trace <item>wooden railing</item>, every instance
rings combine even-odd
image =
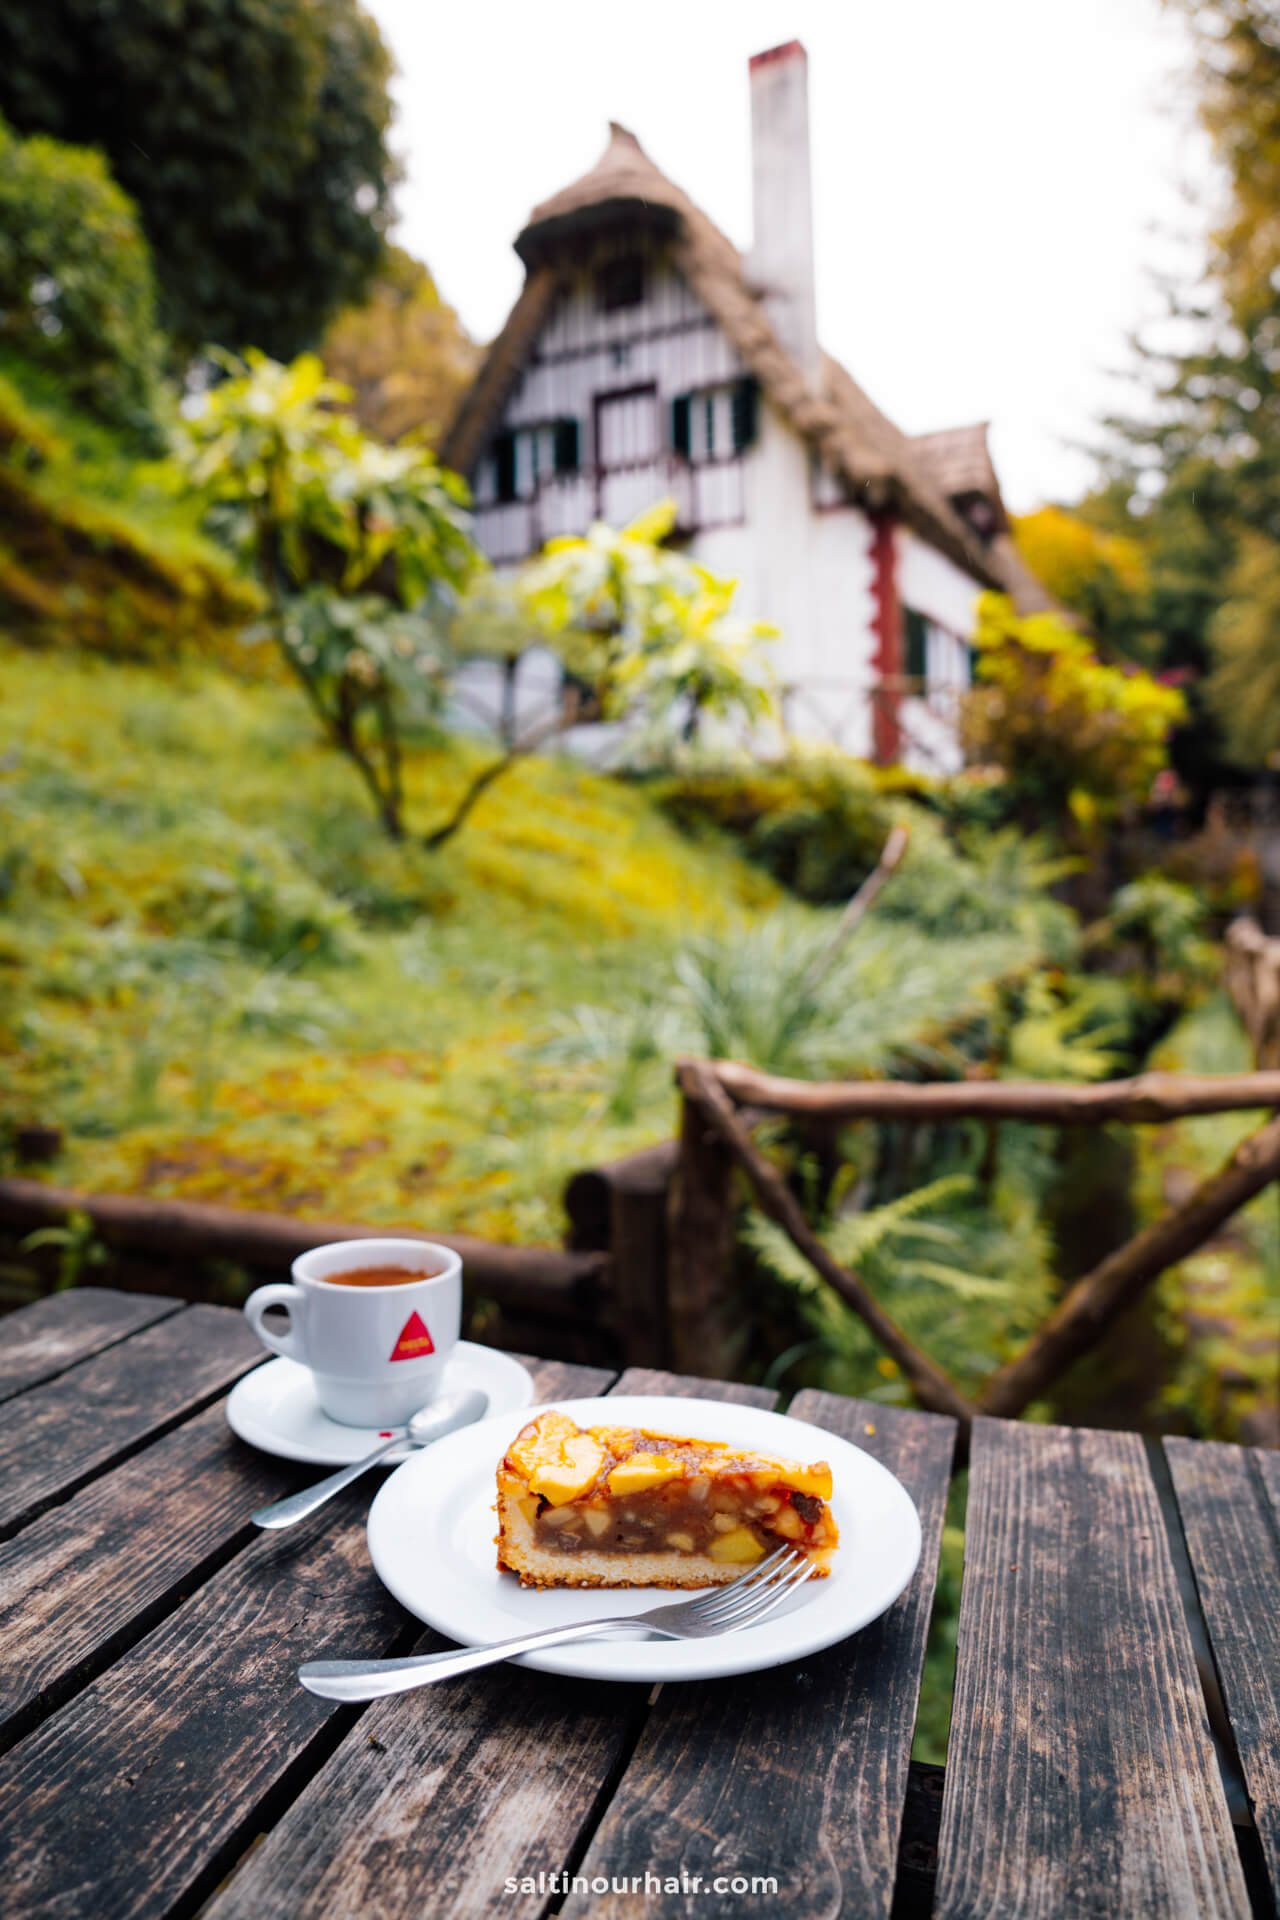
[[[311,1219],[192,1202],[127,1195],[90,1195],[24,1178],[0,1178],[0,1227],[15,1236],[64,1225],[76,1214],[88,1218],[96,1243],[111,1260],[112,1275],[135,1289],[205,1298],[217,1266],[230,1264],[262,1277],[286,1275],[295,1257],[316,1244],[397,1232],[450,1245],[463,1257],[467,1311],[485,1315],[480,1331],[495,1343],[570,1360],[612,1357],[614,1318],[609,1286],[610,1260],[605,1251],[506,1246],[465,1235]]]
[[[1280,1071],[1209,1077],[1156,1074],[1089,1086],[981,1081],[918,1085],[895,1082],[808,1083],[779,1078],[734,1063],[686,1058],[676,1064],[684,1108],[669,1230],[668,1291],[674,1365],[715,1375],[731,1371],[737,1358],[739,1313],[732,1287],[734,1169],[742,1171],[760,1208],[783,1229],[815,1270],[863,1320],[885,1353],[899,1365],[921,1407],[953,1415],[966,1427],[977,1412],[1016,1418],[1102,1337],[1160,1273],[1204,1244],[1241,1207],[1280,1176],[1280,1118],[1272,1118],[1243,1140],[1225,1163],[1177,1205],[1075,1283],[1018,1354],[990,1375],[971,1397],[896,1324],[857,1273],[838,1263],[813,1230],[793,1192],[752,1138],[753,1120],[768,1114],[831,1124],[860,1120],[935,1122],[963,1118],[1067,1126],[1117,1121],[1157,1125],[1196,1115],[1280,1107]]]

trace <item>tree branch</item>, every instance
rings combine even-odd
[[[516,761],[534,750],[546,740],[564,729],[565,719],[558,710],[553,716],[528,731],[511,745],[507,751],[477,774],[465,790],[452,815],[438,828],[424,836],[422,844],[427,851],[436,851],[458,832],[485,791]]]
[[[811,992],[826,978],[844,946],[875,902],[884,886],[902,861],[909,843],[910,834],[907,825],[899,824],[892,829],[884,845],[879,861],[848,902],[828,944],[819,952],[800,983],[800,992]]]
[[[886,1352],[899,1364],[922,1408],[954,1416],[966,1427],[977,1409],[953,1382],[899,1327],[868,1291],[861,1279],[838,1263],[814,1233],[781,1177],[755,1146],[710,1064],[684,1057],[677,1062],[677,1081],[686,1097],[698,1104],[746,1173],[763,1211],[786,1231],[804,1257],[864,1321]]]
[[[1172,1213],[1148,1227],[1078,1282],[1012,1361],[990,1376],[979,1390],[978,1403],[982,1413],[1015,1418],[1081,1355],[1098,1342],[1118,1317],[1160,1273],[1202,1245],[1235,1212],[1280,1175],[1280,1119],[1274,1119],[1246,1138],[1224,1164]]]

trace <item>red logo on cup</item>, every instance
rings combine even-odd
[[[427,1327],[416,1310],[411,1313],[402,1330],[389,1357],[393,1361],[425,1357],[436,1351]]]

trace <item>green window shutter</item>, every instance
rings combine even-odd
[[[732,401],[732,427],[734,452],[741,452],[753,445],[757,437],[759,388],[755,377],[748,375],[738,380],[733,390]]]
[[[517,499],[516,452],[516,439],[513,431],[503,431],[495,437],[492,448],[495,467],[497,500],[501,503],[509,503]]]
[[[684,394],[675,397],[672,402],[671,413],[671,441],[674,452],[686,459],[690,458],[691,444],[691,395]]]
[[[555,421],[553,431],[553,462],[555,474],[576,473],[580,466],[580,428],[577,418],[565,417]]]
[[[913,609],[905,608],[903,615],[903,672],[908,679],[925,683],[928,675],[928,623],[924,616]]]

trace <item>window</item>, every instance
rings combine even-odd
[[[598,303],[601,311],[608,313],[640,305],[644,300],[645,286],[644,261],[639,255],[624,255],[606,263],[597,271],[596,282]]]
[[[733,383],[678,396],[671,403],[671,446],[677,454],[694,464],[722,461],[752,446],[758,431],[758,385],[750,375]]]
[[[902,674],[910,684],[912,693],[931,700],[953,695],[970,686],[972,676],[969,644],[947,627],[907,606],[902,613]]]
[[[745,376],[735,384],[732,397],[732,430],[734,452],[741,452],[752,446],[757,438],[759,386],[754,376]]]
[[[919,684],[922,690],[928,685],[928,650],[929,624],[925,616],[910,608],[905,608],[903,614],[903,671],[906,678]]]
[[[556,421],[553,426],[553,469],[556,474],[576,473],[580,467],[580,427],[577,419],[565,417]]]
[[[517,497],[516,435],[508,430],[497,435],[493,444],[493,454],[495,470],[495,499],[502,504],[513,502]]]
[[[691,457],[691,394],[675,396],[671,404],[671,441],[674,452],[687,460]]]
[[[494,498],[498,504],[509,504],[534,497],[550,476],[576,473],[580,467],[580,423],[574,418],[564,417],[543,425],[499,432],[491,445],[494,468]]]

